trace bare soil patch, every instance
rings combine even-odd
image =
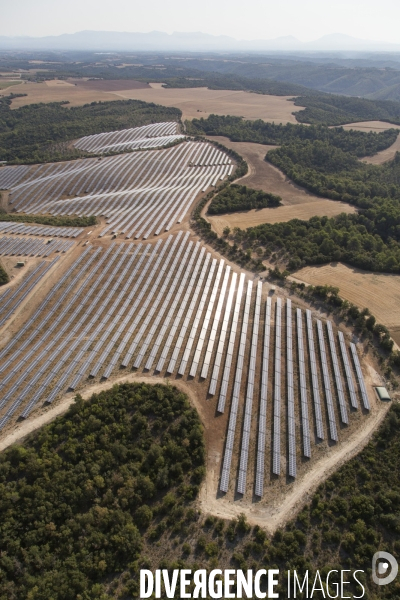
[[[362,308],[367,307],[376,318],[378,322],[388,327],[394,340],[400,345],[400,276],[396,275],[380,273],[371,273],[350,267],[341,263],[332,263],[327,265],[320,266],[306,267],[296,272],[293,278],[314,285],[331,285],[339,287],[341,296],[349,301]]]

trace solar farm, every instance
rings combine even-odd
[[[0,188],[8,190],[8,209],[27,214],[97,216],[101,224],[93,228],[52,227],[8,222],[0,222],[0,256],[27,258],[28,272],[14,284],[0,291],[0,431],[3,436],[76,393],[113,382],[128,374],[158,382],[184,384],[199,408],[217,453],[214,496],[231,501],[244,496],[253,502],[268,501],[270,490],[290,486],[327,452],[333,452],[368,419],[376,400],[366,379],[367,369],[351,331],[318,313],[283,290],[275,291],[263,278],[246,273],[205,246],[188,225],[191,211],[201,197],[234,172],[235,164],[224,151],[207,142],[189,140],[179,133],[176,123],[161,123],[134,129],[89,136],[75,142],[76,147],[102,155],[69,162],[27,167],[1,167]],[[106,155],[124,149],[125,154]]]

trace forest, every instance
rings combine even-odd
[[[141,556],[144,532],[151,528],[155,540],[165,528],[165,516],[178,509],[184,514],[191,507],[204,473],[204,445],[202,427],[196,412],[190,405],[186,396],[170,385],[125,384],[94,396],[86,403],[79,397],[66,415],[40,430],[23,446],[14,446],[0,455],[0,597],[6,599],[96,599],[110,597],[110,580],[131,567]],[[126,595],[133,592],[137,583],[133,579],[124,586]]]
[[[393,160],[379,166],[362,163],[358,158],[388,146],[396,139],[399,132],[392,130],[377,134],[314,126],[275,125],[256,121],[247,121],[234,117],[220,117],[213,115],[205,120],[193,120],[193,128],[199,134],[201,130],[208,135],[222,135],[247,141],[282,144],[279,148],[271,150],[266,154],[266,159],[281,170],[296,183],[319,196],[354,204],[358,209],[358,213],[350,215],[342,214],[336,217],[314,217],[307,221],[295,219],[285,223],[263,224],[244,230],[237,228],[226,234],[227,243],[222,239],[212,239],[219,248],[241,264],[253,260],[253,268],[262,270],[262,259],[266,258],[279,261],[292,271],[307,265],[327,263],[333,261],[342,261],[356,267],[368,270],[400,273],[400,153]],[[196,215],[197,226],[206,238],[215,238],[208,223]],[[250,259],[254,251],[258,259]]]
[[[223,188],[218,194],[214,196],[208,208],[208,213],[212,215],[234,212],[245,210],[258,209],[269,207],[278,207],[281,203],[281,197],[259,190],[255,190],[242,185],[237,185],[233,184]]]
[[[311,577],[318,568],[324,577],[330,569],[363,569],[360,579],[367,590],[365,599],[397,600],[400,593],[400,583],[379,587],[370,581],[372,555],[379,549],[400,557],[400,478],[396,476],[400,467],[400,405],[393,405],[379,430],[361,453],[343,466],[320,486],[297,516],[271,536],[258,526],[251,527],[243,514],[230,521],[199,513],[194,502],[204,474],[204,445],[202,428],[198,417],[185,395],[170,385],[123,384],[94,396],[86,403],[78,396],[66,415],[41,429],[22,445],[13,446],[0,454],[0,597],[5,600],[104,600],[111,598],[126,600],[138,597],[138,574],[140,568],[192,569],[235,568],[246,569],[279,568],[282,574],[279,592],[286,593],[286,569],[297,569],[301,574],[308,568]],[[361,588],[349,587],[349,592],[358,596]],[[327,597],[317,592],[313,598]]]
[[[296,270],[305,266],[340,261],[365,270],[396,273],[400,273],[400,243],[388,235],[380,235],[377,231],[385,227],[385,216],[379,217],[376,223],[363,214],[350,215],[343,213],[334,218],[313,216],[308,222],[295,219],[284,223],[264,224],[245,230],[235,228],[230,236],[236,245],[252,248],[260,256],[284,263],[289,270]],[[390,221],[386,225],[392,229]]]
[[[12,95],[0,99],[0,160],[12,163],[37,163],[49,161],[74,159],[85,154],[75,150],[60,148],[59,152],[55,145],[87,135],[133,127],[164,121],[178,121],[182,115],[180,109],[163,107],[156,104],[133,100],[102,102],[95,102],[86,105],[68,108],[68,103],[60,102],[32,104],[11,110]]]
[[[324,126],[315,125],[309,126],[301,125],[268,123],[260,119],[256,120],[245,120],[240,117],[230,116],[211,115],[206,119],[202,118],[184,122],[188,133],[193,135],[224,136],[235,142],[253,142],[268,145],[275,145],[288,144],[303,141],[319,141],[327,143],[346,152],[350,152],[358,157],[362,157],[372,155],[391,146],[395,141],[399,133],[397,129],[389,129],[380,133],[351,130],[346,130],[341,127],[331,129]]]
[[[44,224],[42,225],[65,227],[87,227],[96,225],[96,217],[92,216],[87,217],[83,216],[82,217],[74,216],[57,216],[35,215],[27,215],[12,213],[8,213],[0,211],[0,222],[4,221],[29,223]]]

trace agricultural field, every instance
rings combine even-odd
[[[339,287],[341,296],[349,301],[362,308],[368,308],[378,321],[388,327],[395,342],[400,346],[400,279],[398,275],[365,272],[359,269],[355,269],[341,263],[333,263],[333,264],[310,267],[306,267],[296,272],[293,276],[296,280],[315,285],[331,285]]]
[[[221,90],[213,90],[206,88],[186,88],[166,89],[159,83],[146,84],[141,82],[121,80],[113,81],[56,80],[40,83],[27,82],[17,89],[28,96],[12,99],[12,108],[17,108],[31,103],[69,101],[69,106],[76,106],[95,101],[105,101],[127,99],[135,99],[170,107],[175,107],[182,110],[184,120],[193,118],[206,117],[210,114],[230,114],[244,117],[248,119],[261,119],[272,122],[298,123],[293,113],[298,110],[290,96],[279,96],[255,94],[243,91]]]
[[[126,90],[126,84],[129,90],[135,89],[136,87],[145,88],[147,84],[133,80],[131,81],[90,81],[84,79],[80,80],[53,80],[37,83],[27,81],[23,82],[19,86],[12,90],[15,93],[21,93],[26,94],[26,96],[13,99],[12,104],[12,108],[16,108],[34,103],[45,102],[57,102],[68,101],[70,106],[80,106],[86,103],[104,101],[119,100],[120,96],[115,94],[114,90],[122,91]],[[3,94],[9,94],[10,90],[5,89]]]
[[[267,152],[275,147],[249,142],[233,142],[222,136],[209,136],[209,140],[214,140],[239,153],[246,161],[249,167],[248,173],[242,178],[235,182],[282,197],[282,206],[216,216],[212,215],[206,215],[207,207],[203,212],[203,216],[211,223],[214,230],[221,236],[225,227],[233,228],[238,227],[244,228],[253,227],[263,223],[271,223],[284,222],[296,218],[307,220],[315,215],[322,216],[334,216],[344,212],[350,214],[355,212],[355,208],[347,203],[323,199],[295,184],[278,169],[264,159]]]

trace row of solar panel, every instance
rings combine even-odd
[[[47,243],[41,240],[29,238],[16,238],[5,236],[0,236],[0,255],[9,256],[40,256],[47,257],[53,252],[61,252],[65,253],[73,244],[73,242],[60,240]]]
[[[159,123],[128,129],[91,135],[81,138],[73,144],[76,148],[90,152],[104,152],[113,150],[117,151],[132,144],[144,142],[151,142],[153,138],[157,141],[158,139],[163,137],[167,138],[166,143],[170,137],[178,134],[178,124],[175,122],[167,122],[163,123]]]
[[[0,232],[5,233],[42,236],[65,237],[70,237],[75,238],[79,236],[82,231],[82,228],[72,227],[58,227],[50,226],[50,227],[34,225],[26,225],[16,222],[0,222]]]
[[[10,189],[14,185],[15,185],[26,175],[30,168],[27,166],[23,166],[21,165],[16,167],[6,166],[0,168],[0,189]]]

